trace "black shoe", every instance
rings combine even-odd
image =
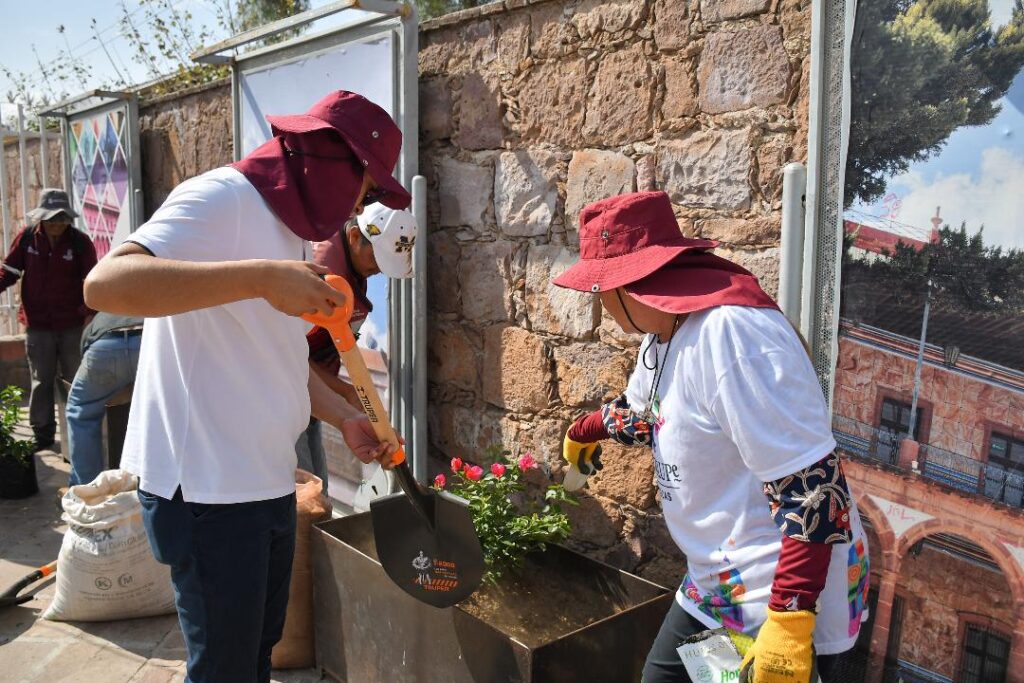
[[[35,438],[35,451],[37,452],[47,450],[51,450],[55,442],[53,437],[46,439]]]

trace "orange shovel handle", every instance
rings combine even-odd
[[[313,314],[302,315],[303,319],[327,330],[339,351],[361,404],[379,441],[395,445],[397,449],[391,459],[396,466],[405,461],[405,453],[391,424],[386,411],[355,341],[349,322],[351,318],[353,306],[353,292],[348,282],[342,277],[335,275],[327,275],[324,281],[345,295],[345,304],[335,308],[331,315]]]

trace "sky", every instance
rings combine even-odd
[[[908,236],[927,239],[938,206],[943,223],[957,228],[965,221],[968,232],[973,233],[984,226],[984,243],[1024,249],[1024,225],[1020,222],[1024,212],[1024,71],[1017,76],[1006,97],[1001,100],[1001,111],[992,122],[984,126],[960,128],[950,136],[940,153],[923,162],[913,164],[908,171],[889,180],[885,197],[871,205],[855,204],[846,213],[846,217],[857,222],[883,227]],[[990,0],[994,25],[1004,24],[1012,12],[1012,0]]]

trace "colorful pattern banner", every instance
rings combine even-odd
[[[130,212],[126,206],[130,177],[127,155],[127,117],[123,108],[70,121],[68,128],[68,146],[71,169],[73,201],[84,225],[84,229],[93,241],[100,259],[110,250],[114,235],[120,223],[130,221]]]

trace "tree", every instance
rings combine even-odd
[[[947,225],[940,230],[938,241],[917,249],[902,242],[897,244],[895,250],[874,261],[855,260],[846,255],[844,266],[844,295],[856,293],[869,299],[875,305],[890,304],[899,306],[909,301],[921,301],[930,279],[933,297],[955,308],[977,312],[999,312],[1018,315],[1024,313],[1024,251],[984,245],[983,228],[973,234],[968,233],[965,224],[954,230]]]
[[[231,0],[224,0],[224,4],[219,11],[219,17],[221,22],[231,33],[235,34],[303,12],[310,8],[309,0],[235,0],[233,9]],[[296,29],[276,35],[265,42],[270,43],[277,42],[293,37],[298,34],[300,30]]]
[[[417,11],[421,20],[432,18],[453,12],[474,7],[484,4],[492,0],[415,0]]]
[[[853,40],[851,64],[851,124],[844,196],[848,206],[858,199],[868,204],[883,195],[888,179],[936,153],[957,127],[988,124],[999,113],[999,102],[1024,64],[1024,0],[1016,0],[1011,21],[996,31],[991,27],[988,0],[874,0],[859,3]]]

